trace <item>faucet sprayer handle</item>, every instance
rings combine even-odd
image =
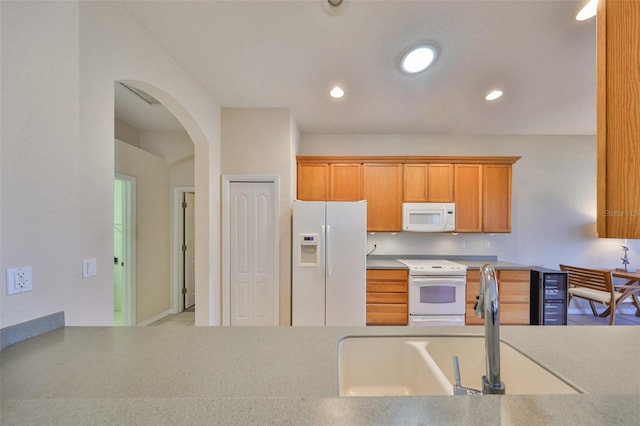
[[[454,375],[455,381],[455,385],[459,387],[461,386],[461,380],[459,368],[459,363],[458,356],[454,355],[453,358]]]
[[[461,395],[479,395],[483,393],[481,391],[461,386],[461,378],[460,373],[458,356],[454,354],[453,358],[453,362],[455,382],[453,389],[454,389],[454,395],[458,396]]]
[[[484,294],[482,286],[480,286],[479,293],[476,297],[476,302],[474,306],[475,313],[476,317],[483,319],[485,318],[484,311]]]

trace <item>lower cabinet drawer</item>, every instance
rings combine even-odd
[[[500,323],[507,325],[529,325],[530,270],[499,270],[497,273],[500,303]],[[485,321],[475,316],[474,306],[479,292],[480,283],[479,271],[472,270],[467,272],[466,301],[466,312],[465,321],[466,325],[483,325]]]
[[[366,317],[366,325],[407,325],[408,321],[408,298],[407,294],[408,282],[408,273],[407,269],[389,270],[372,269],[367,271]]]
[[[385,293],[367,292],[366,297],[366,302],[368,305],[373,303],[378,304],[407,304],[407,293]]]
[[[529,304],[500,304],[500,324],[507,325],[528,325],[530,321],[529,314]],[[466,308],[465,325],[484,325],[484,320],[475,316],[474,304],[467,304]]]
[[[505,307],[501,313],[500,323],[507,325],[530,325],[530,318],[529,305],[527,304],[518,305],[517,303],[512,305],[505,305]]]
[[[367,308],[366,321],[367,325],[407,325],[408,319],[408,313],[405,305],[395,304],[367,304]]]

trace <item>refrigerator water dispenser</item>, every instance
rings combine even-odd
[[[299,234],[299,251],[300,249],[299,264],[300,266],[317,267],[319,262],[318,255],[318,248],[319,234],[310,234],[307,233],[303,234]]]

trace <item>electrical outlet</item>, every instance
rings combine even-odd
[[[7,295],[12,295],[14,294],[32,291],[32,269],[29,265],[25,267],[9,268],[7,270],[6,285],[7,283]]]
[[[489,240],[485,240],[485,248],[491,248],[491,241]]]
[[[459,248],[461,249],[465,249],[466,247],[466,241],[462,240],[460,241],[459,242]]]

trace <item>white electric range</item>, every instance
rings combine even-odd
[[[409,326],[465,325],[466,295],[466,266],[461,264],[442,259],[395,259],[409,267],[409,302],[408,306],[409,312]]]

